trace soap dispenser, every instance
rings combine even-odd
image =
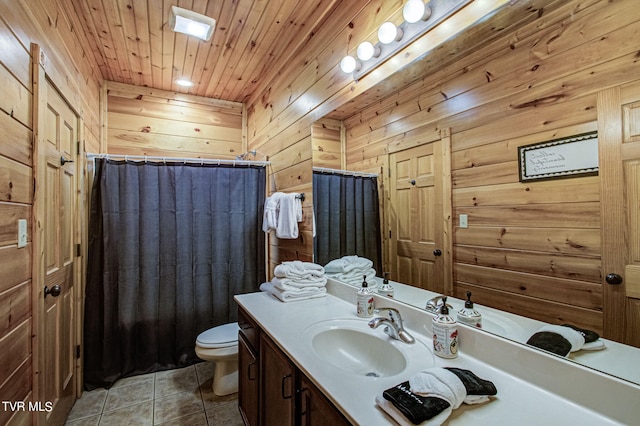
[[[450,317],[446,301],[446,297],[443,297],[440,311],[432,320],[434,352],[437,356],[450,359],[458,357],[458,333],[456,320],[451,315]]]
[[[378,293],[384,296],[386,296],[392,298],[394,297],[394,287],[390,284],[389,283],[388,276],[389,272],[384,272],[384,277],[382,285],[378,288]]]
[[[369,288],[366,279],[366,274],[363,278],[362,286],[357,293],[356,308],[357,306],[357,316],[364,318],[372,318],[375,307],[374,304],[374,297],[372,292]]]
[[[471,291],[466,291],[467,299],[463,308],[459,310],[457,316],[458,322],[474,327],[478,328],[482,328],[482,316],[478,311],[474,309],[474,305],[471,299]]]

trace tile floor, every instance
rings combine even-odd
[[[222,398],[217,396],[212,392],[213,363],[200,363],[193,366],[122,379],[115,383],[110,390],[98,389],[88,392],[84,392],[81,398],[77,400],[65,424],[71,426],[122,425],[181,425],[196,426],[227,425],[231,426],[243,424],[237,405],[237,393]]]

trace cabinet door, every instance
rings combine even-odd
[[[349,425],[349,423],[343,416],[323,394],[303,375],[300,380],[300,411],[301,425],[306,426],[334,426]]]
[[[245,424],[249,426],[258,426],[259,404],[259,370],[258,359],[251,348],[248,344],[244,335],[239,332],[239,390],[238,403],[239,409]]]
[[[293,398],[295,390],[295,367],[288,358],[282,352],[265,334],[260,333],[260,370],[261,374],[260,387],[261,402],[260,407],[262,425],[294,426],[295,404],[295,398]]]

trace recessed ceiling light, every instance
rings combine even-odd
[[[174,82],[178,85],[184,87],[189,87],[193,86],[193,82],[189,81],[191,80],[183,79],[178,79]]]
[[[171,11],[170,26],[173,31],[183,33],[203,40],[208,41],[211,37],[215,28],[215,19],[209,17],[186,9],[180,8],[176,6],[172,6]]]

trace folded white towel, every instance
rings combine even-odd
[[[260,290],[270,294],[283,302],[287,302],[303,300],[315,298],[326,297],[326,288],[322,287],[311,290],[303,291],[283,291],[279,289],[271,282],[266,282],[260,285]]]
[[[345,273],[332,274],[328,274],[330,277],[356,287],[361,287],[364,278],[365,276],[368,284],[368,288],[375,289],[379,286],[376,277],[376,272],[372,267],[369,270]]]
[[[298,237],[298,222],[302,221],[302,205],[297,193],[291,193],[289,194],[285,194],[279,198],[279,205],[277,219],[276,236],[281,239],[294,239]]]
[[[341,258],[333,260],[329,262],[325,265],[325,269],[326,273],[349,273],[355,271],[362,271],[367,270],[373,267],[373,262],[367,258],[361,257],[354,255],[349,256],[344,256]]]
[[[274,274],[276,277],[297,279],[319,278],[324,276],[325,271],[322,266],[311,262],[304,262],[295,260],[297,261],[285,261],[278,265],[274,269]]]
[[[324,277],[304,280],[300,280],[287,278],[274,277],[271,282],[276,286],[283,290],[287,290],[308,289],[325,287],[328,280]]]

